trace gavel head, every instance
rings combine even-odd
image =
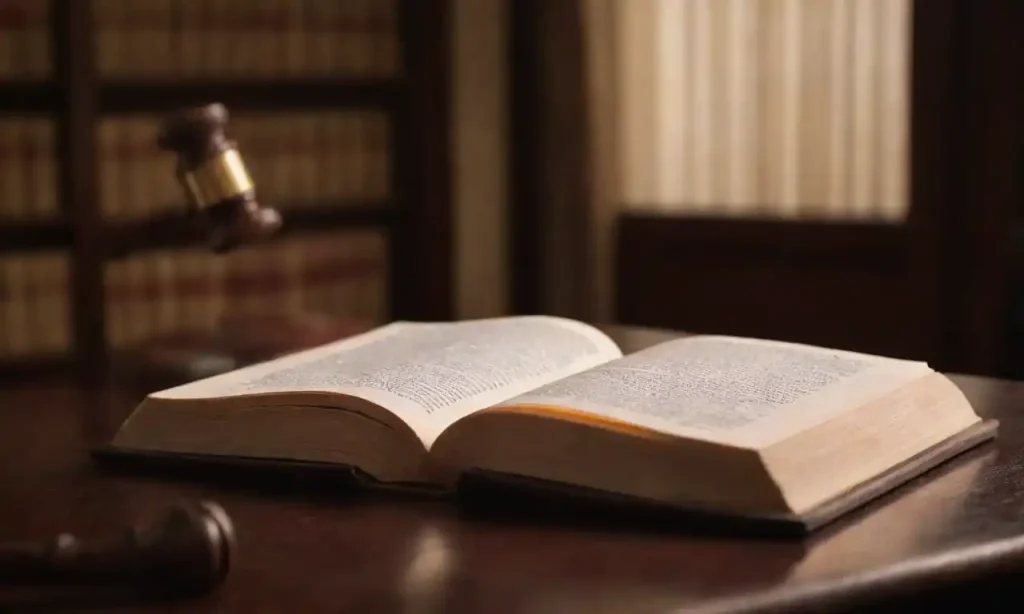
[[[234,529],[229,517],[221,507],[211,502],[176,505],[154,523],[135,530],[132,540],[134,553],[130,558],[136,561],[135,570],[153,580],[158,580],[171,587],[189,592],[201,592],[220,585],[228,573],[235,544]]]
[[[210,237],[211,247],[218,252],[229,250],[241,244],[258,242],[273,235],[281,227],[281,217],[276,210],[262,206],[257,200],[255,187],[247,171],[235,142],[227,138],[224,131],[229,114],[223,104],[215,103],[204,106],[182,110],[168,118],[161,130],[158,140],[159,147],[177,154],[176,174],[192,207],[205,221]]]

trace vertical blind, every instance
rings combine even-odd
[[[811,219],[901,221],[908,211],[910,0],[619,0],[615,5],[618,91],[621,197],[627,208],[688,214]]]

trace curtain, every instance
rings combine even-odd
[[[612,11],[587,0],[589,12],[613,13],[614,18],[591,19],[588,55],[601,55],[602,40],[617,39],[619,131],[620,135],[621,201],[629,207],[701,214],[811,218],[901,220],[907,209],[909,0],[606,0]],[[592,65],[608,63],[591,57]]]
[[[900,223],[908,213],[910,0],[580,0],[584,37],[592,183],[590,229],[593,234],[591,259],[597,269],[589,294],[600,317],[608,315],[611,301],[614,241],[611,232],[616,215],[623,210],[697,216],[848,220]]]
[[[908,212],[910,0],[550,0],[537,2],[541,105],[545,106],[538,168],[544,188],[544,290],[548,312],[608,321],[614,294],[614,222],[622,211],[656,212],[668,215],[769,218],[796,221],[812,219],[901,223]]]

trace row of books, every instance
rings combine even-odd
[[[0,118],[0,220],[51,217],[58,212],[58,201],[56,171],[57,167],[54,144],[54,123],[46,118],[35,116]]]
[[[49,76],[52,70],[50,33],[51,15],[51,4],[49,0],[3,0],[0,4],[0,80],[40,80]]]
[[[102,76],[162,78],[185,76],[249,77],[336,76],[368,77],[394,74],[398,61],[398,42],[394,0],[128,0],[94,0],[94,20],[96,32],[98,68]]]
[[[213,329],[222,317],[246,314],[312,312],[380,323],[388,319],[388,279],[387,236],[372,230],[345,230],[301,235],[221,256],[195,249],[179,249],[154,252],[108,264],[105,273],[105,300],[108,346],[117,350],[160,336],[183,331]],[[70,259],[65,251],[5,254],[0,259],[0,360],[15,360],[27,357],[67,354],[72,346],[69,293]]]
[[[101,77],[155,79],[185,77],[254,77],[273,78],[330,76],[375,77],[393,75],[399,67],[399,38],[394,0],[92,0],[97,67]],[[0,79],[42,79],[52,73],[51,40],[51,2],[43,0],[4,0],[0,5]]]
[[[70,261],[67,251],[45,251],[8,254],[0,254],[0,359],[10,359],[65,354],[71,349],[72,340],[70,294]]]
[[[262,201],[280,208],[318,206],[342,207],[347,203],[383,202],[390,196],[390,127],[385,113],[355,110],[238,115],[230,120],[227,134],[235,139]],[[107,118],[97,128],[97,160],[101,209],[107,217],[147,215],[156,211],[183,206],[184,194],[174,175],[175,154],[158,149],[156,142],[161,116],[132,115]],[[41,117],[0,118],[0,220],[45,217],[57,214],[58,200],[52,122]]]

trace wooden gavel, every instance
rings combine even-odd
[[[186,109],[172,115],[165,121],[157,138],[157,146],[177,154],[176,174],[189,204],[185,209],[148,218],[141,224],[135,223],[115,239],[110,256],[117,258],[154,245],[182,245],[202,242],[215,252],[222,253],[246,244],[258,243],[272,236],[281,228],[282,218],[277,210],[263,205],[258,201],[254,183],[249,175],[236,143],[224,134],[229,112],[221,103]]]
[[[228,572],[235,547],[234,529],[226,512],[214,502],[176,505],[154,523],[133,528],[111,538],[88,541],[64,534],[49,542],[31,543],[0,543],[0,585],[13,586],[121,586],[143,589],[150,587],[165,592],[188,594],[205,592],[221,584]]]

